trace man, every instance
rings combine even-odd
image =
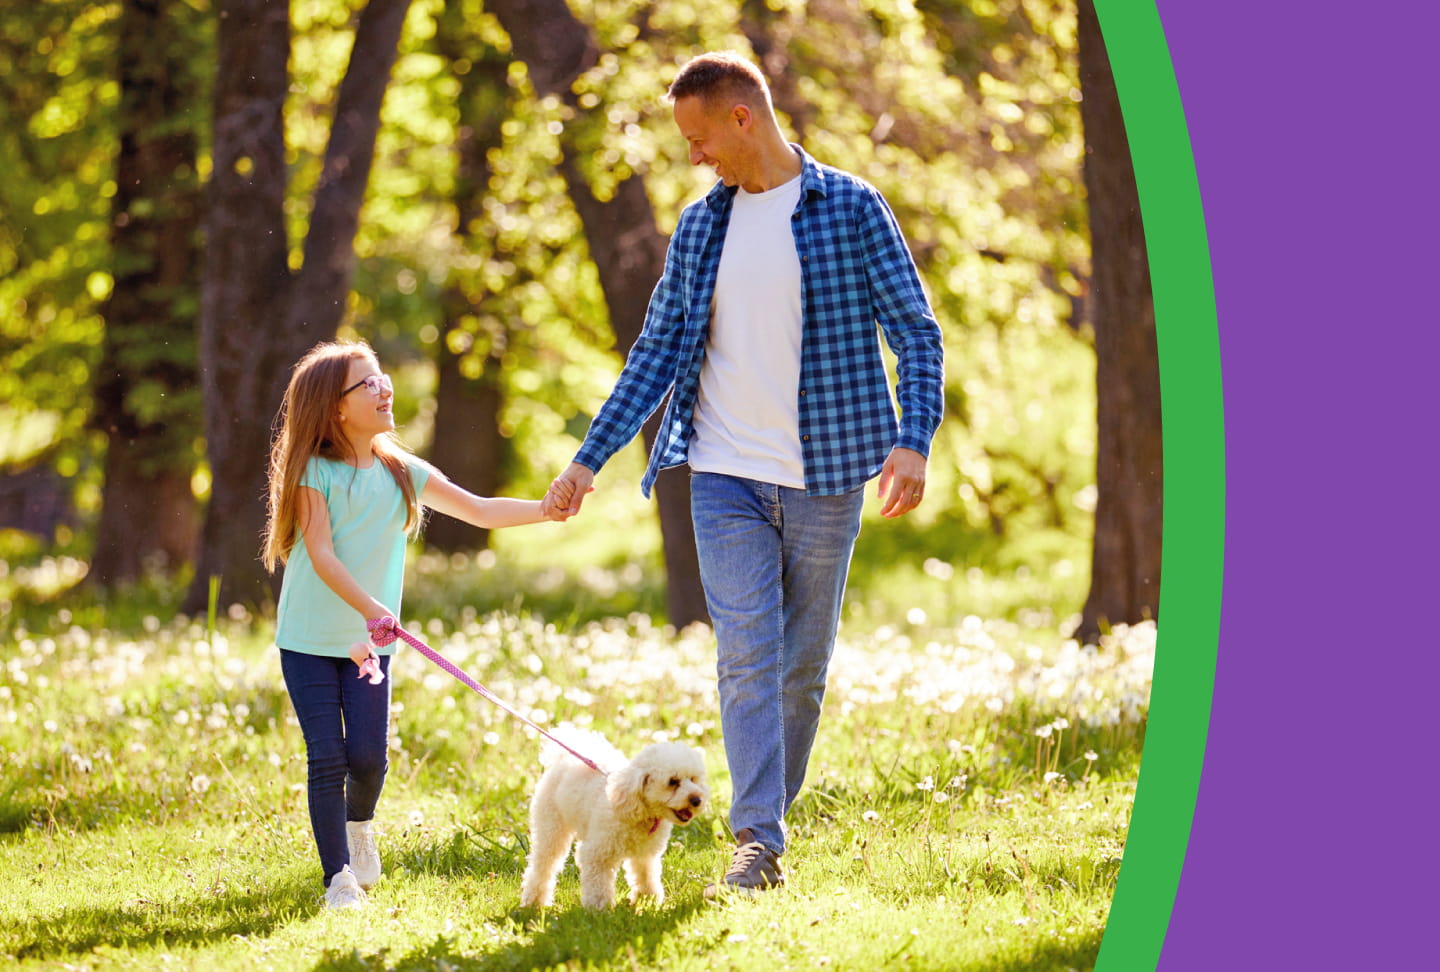
[[[553,483],[543,507],[574,515],[604,462],[631,440],[668,392],[670,399],[641,487],[647,497],[659,470],[688,462],[700,573],[717,639],[722,731],[734,788],[730,821],[738,846],[719,890],[757,891],[784,885],[785,817],[802,786],[818,720],[866,483],[878,473],[883,516],[900,517],[922,502],[929,445],[943,413],[942,339],[907,247],[888,205],[874,188],[853,176],[816,162],[781,134],[765,79],[751,63],[730,53],[709,53],[684,65],[667,92],[692,165],[711,165],[721,181],[683,211],[641,333],[573,463]],[[877,325],[898,360],[898,425],[876,334]]]

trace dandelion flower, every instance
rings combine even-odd
[[[1061,776],[1060,772],[1050,771],[1044,774],[1043,780],[1046,784],[1053,782]]]
[[[483,742],[488,746],[496,746],[500,741],[500,737],[498,733],[493,731],[487,731],[483,737]]]
[[[949,794],[943,791],[934,792],[934,801],[937,803],[945,803],[950,799]]]
[[[916,789],[923,791],[929,791],[934,789],[934,781],[932,776],[926,776],[916,784]]]
[[[873,810],[868,810],[863,813],[862,818],[865,822],[870,823],[876,822],[881,818],[877,811]]]
[[[202,794],[206,793],[212,784],[208,776],[201,774],[197,774],[190,780],[190,787],[191,791],[197,794]]]
[[[1098,758],[1098,754],[1092,750],[1088,750],[1084,754],[1084,758],[1090,762],[1095,762]]]

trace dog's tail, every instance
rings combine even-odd
[[[562,723],[551,731],[551,735],[598,765],[607,773],[624,766],[629,760],[598,732],[577,727],[569,723]],[[546,740],[541,750],[540,759],[543,766],[548,768],[565,759],[578,763],[574,755],[552,740]]]

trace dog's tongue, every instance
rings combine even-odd
[[[683,808],[676,811],[676,816],[683,822],[689,822],[693,815],[693,812],[687,808]]]

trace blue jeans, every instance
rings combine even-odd
[[[346,821],[372,820],[388,769],[388,735],[390,695],[390,656],[380,656],[380,667],[387,677],[378,685],[372,685],[368,678],[358,678],[358,667],[348,658],[326,657],[281,649],[282,673],[305,739],[308,761],[308,801],[311,824],[327,888],[331,878],[349,863]]]
[[[701,577],[717,640],[717,666],[723,735],[733,792],[730,819],[732,831],[750,830],[754,838],[778,855],[785,850],[784,818],[801,789],[817,729],[851,556],[860,527],[863,487],[839,496],[807,496],[805,491],[722,474],[694,473],[691,479],[692,512]]]

